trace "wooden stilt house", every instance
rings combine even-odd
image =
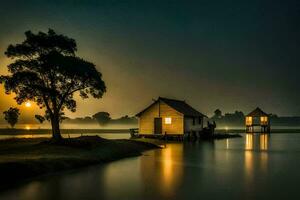
[[[263,111],[258,107],[256,109],[251,112],[247,115],[246,116],[245,122],[246,128],[246,132],[256,132],[269,133],[270,131],[270,122],[269,115]],[[255,128],[256,127],[260,127],[260,130],[256,131]]]

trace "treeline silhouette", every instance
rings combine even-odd
[[[117,124],[137,124],[138,122],[137,118],[133,116],[131,117],[127,115],[123,116],[119,118],[114,118],[116,119],[111,118],[109,113],[107,112],[97,112],[92,116],[80,117],[72,119],[73,118],[66,118],[63,122],[63,123],[76,124],[93,124],[97,123],[102,126]]]

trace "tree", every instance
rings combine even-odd
[[[36,120],[40,123],[42,124],[45,120],[45,117],[44,117],[40,115],[35,115]]]
[[[94,113],[93,118],[97,120],[97,122],[101,125],[106,125],[111,119],[110,114],[107,112],[99,112],[95,114]]]
[[[60,128],[59,126],[63,110],[67,109],[73,112],[76,112],[76,102],[74,99],[74,93],[78,92],[81,97],[85,99],[91,96],[95,98],[101,98],[106,91],[106,87],[102,78],[102,74],[98,71],[93,63],[84,60],[76,56],[77,46],[75,40],[66,36],[55,33],[53,30],[49,29],[47,33],[43,32],[39,32],[35,34],[30,31],[25,32],[26,39],[22,43],[14,45],[9,45],[5,53],[7,57],[13,59],[13,63],[8,65],[8,70],[11,74],[6,76],[1,76],[0,81],[4,85],[6,93],[9,94],[12,92],[16,94],[15,100],[19,104],[29,100],[36,102],[40,108],[45,108],[45,118],[49,117],[52,128],[52,138],[55,140],[61,140]]]
[[[12,129],[18,121],[18,120],[20,113],[18,108],[12,108],[11,106],[8,110],[3,112],[4,116],[4,119],[11,125]]]
[[[220,109],[216,109],[214,112],[214,118],[220,119],[222,116],[222,111]]]

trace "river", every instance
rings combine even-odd
[[[121,200],[126,199],[130,200],[179,199],[250,199],[300,199],[299,187],[300,175],[299,171],[300,165],[300,134],[285,134],[260,135],[244,134],[242,138],[228,139],[209,142],[166,143],[163,149],[153,150],[145,152],[142,156],[124,159],[110,163],[57,174],[40,178],[8,191],[0,193],[0,200],[46,200],[50,199],[61,200],[71,199],[76,200],[108,199]]]

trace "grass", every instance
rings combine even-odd
[[[6,128],[0,128],[0,135],[24,135],[29,134],[27,135],[36,134],[52,134],[52,130],[50,129],[29,129],[31,130],[24,129]],[[61,129],[61,133],[64,134],[76,134],[95,133],[128,133],[130,132],[129,129]]]
[[[109,140],[101,138],[97,136],[84,136],[76,138],[66,139],[62,142],[58,144],[50,143],[48,138],[26,139],[12,139],[0,140],[0,189],[4,190],[15,185],[31,179],[38,176],[51,173],[55,173],[59,171],[73,169],[95,164],[99,164],[127,157],[136,156],[140,155],[144,151],[159,147],[157,145],[143,141],[127,140]]]

